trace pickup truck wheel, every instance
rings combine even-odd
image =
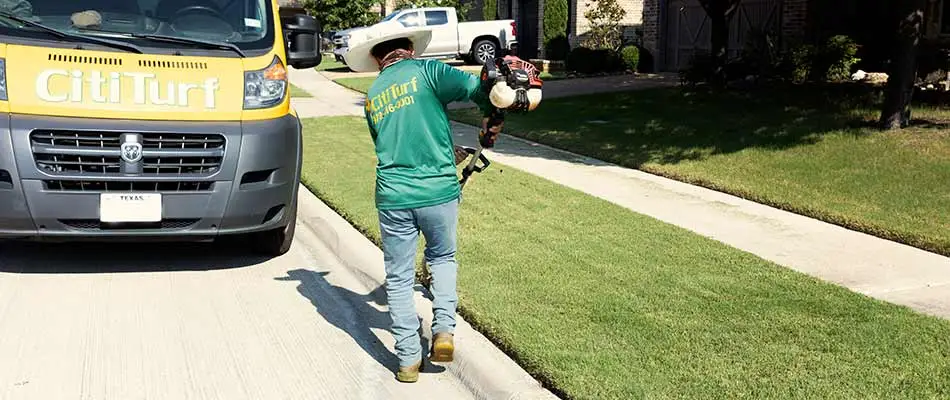
[[[472,57],[473,61],[481,65],[483,65],[489,61],[493,60],[496,56],[498,47],[492,40],[481,40],[475,44],[472,49]]]
[[[291,211],[290,221],[285,227],[279,228],[254,235],[251,239],[253,246],[257,253],[268,256],[277,257],[286,254],[289,250],[294,239],[296,223],[296,206]]]

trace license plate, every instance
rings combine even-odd
[[[100,221],[107,223],[160,222],[162,219],[162,198],[160,193],[104,193],[100,195]]]

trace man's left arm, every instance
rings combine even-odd
[[[489,116],[493,108],[487,93],[482,90],[480,81],[478,77],[442,62],[435,61],[426,63],[426,70],[437,96],[443,104],[464,101],[471,101],[476,104],[482,113],[483,118]]]

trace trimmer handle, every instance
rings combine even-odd
[[[483,149],[480,147],[477,149],[469,147],[459,146],[466,152],[473,155],[472,159],[462,172],[462,177],[459,183],[463,187],[473,172],[481,173],[490,166],[491,162],[482,152]],[[482,165],[480,167],[477,163],[481,161]]]
[[[481,149],[477,149],[468,147],[461,146],[466,152],[475,156],[469,164],[466,169],[481,173],[491,164],[490,160],[482,153]],[[482,166],[478,166],[475,161],[482,161]]]

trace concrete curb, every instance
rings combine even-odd
[[[543,386],[461,317],[457,317],[455,361],[450,364],[439,364],[465,384],[478,399],[559,399]],[[383,285],[385,277],[382,251],[371,241],[301,184],[299,198],[298,220],[303,223],[331,249],[342,264],[374,285]],[[421,298],[417,304],[426,334],[430,335],[427,328],[432,323],[431,302],[426,298]]]

